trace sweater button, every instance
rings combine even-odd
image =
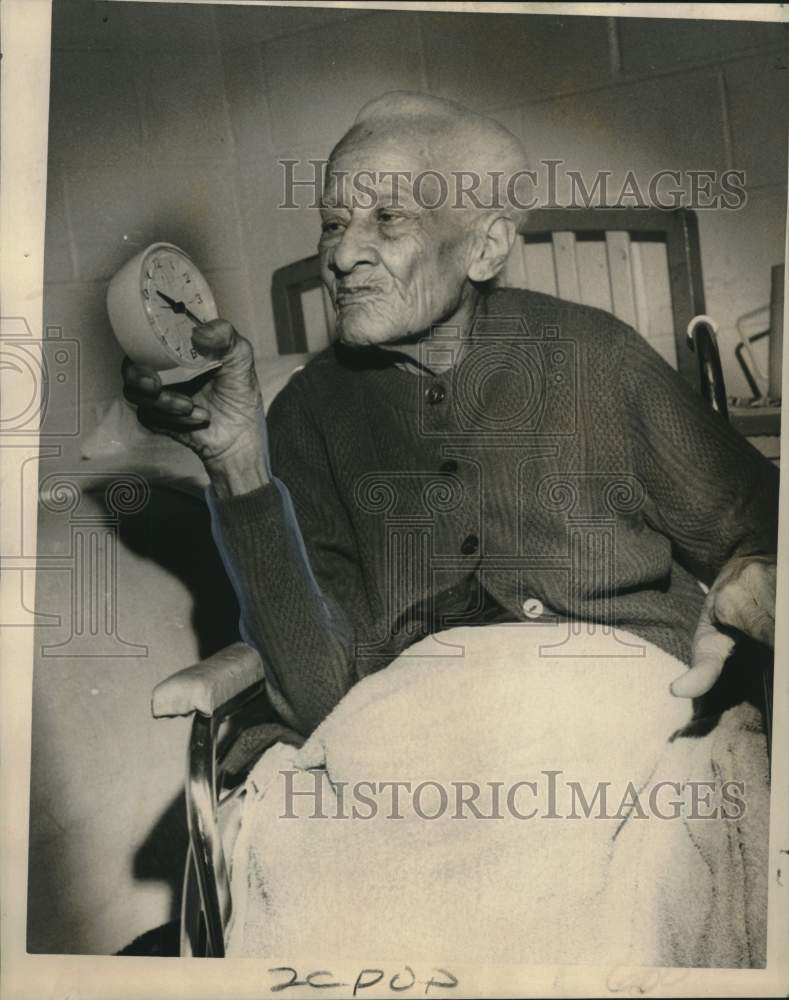
[[[458,468],[458,464],[456,460],[452,459],[444,460],[439,467],[439,472],[447,474],[452,474],[457,472]]]
[[[528,598],[523,602],[522,607],[524,613],[528,618],[533,619],[541,617],[544,612],[544,606],[540,600],[536,598]]]
[[[442,402],[446,397],[446,389],[440,384],[433,385],[427,390],[426,395],[428,402],[432,404],[437,404]]]
[[[477,536],[473,534],[469,534],[463,541],[461,545],[460,550],[463,555],[469,555],[473,554],[477,551],[479,544],[479,540]]]

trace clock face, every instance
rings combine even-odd
[[[141,267],[141,281],[143,302],[152,329],[170,356],[180,365],[192,366],[203,365],[205,361],[192,346],[193,326],[217,318],[217,310],[209,285],[190,258],[174,247],[156,244],[145,257]]]

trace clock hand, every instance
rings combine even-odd
[[[173,299],[161,291],[157,289],[155,293],[166,302],[169,307],[175,311],[176,307],[180,304]]]
[[[164,293],[157,289],[157,293],[167,304],[175,314],[184,314],[190,318],[196,325],[204,325],[202,320],[189,310],[185,303],[177,301]]]
[[[192,312],[182,303],[179,303],[183,306],[183,311],[187,317],[188,317],[197,325],[202,326],[206,322],[199,318]]]

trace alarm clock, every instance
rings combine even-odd
[[[221,362],[208,360],[199,354],[192,344],[192,327],[217,318],[216,304],[208,283],[188,254],[172,244],[159,242],[151,245],[125,263],[110,281],[107,293],[107,308],[114,334],[127,355],[132,361],[156,370],[163,384],[188,381],[207,371],[221,366]]]

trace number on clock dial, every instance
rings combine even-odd
[[[210,291],[196,268],[192,273],[186,266],[183,258],[169,251],[157,251],[148,261],[144,270],[143,295],[147,312],[157,335],[165,346],[183,361],[196,361],[200,356],[192,345],[191,338],[194,321],[187,311],[198,318],[207,320],[210,316],[204,315],[206,300],[211,301]]]

